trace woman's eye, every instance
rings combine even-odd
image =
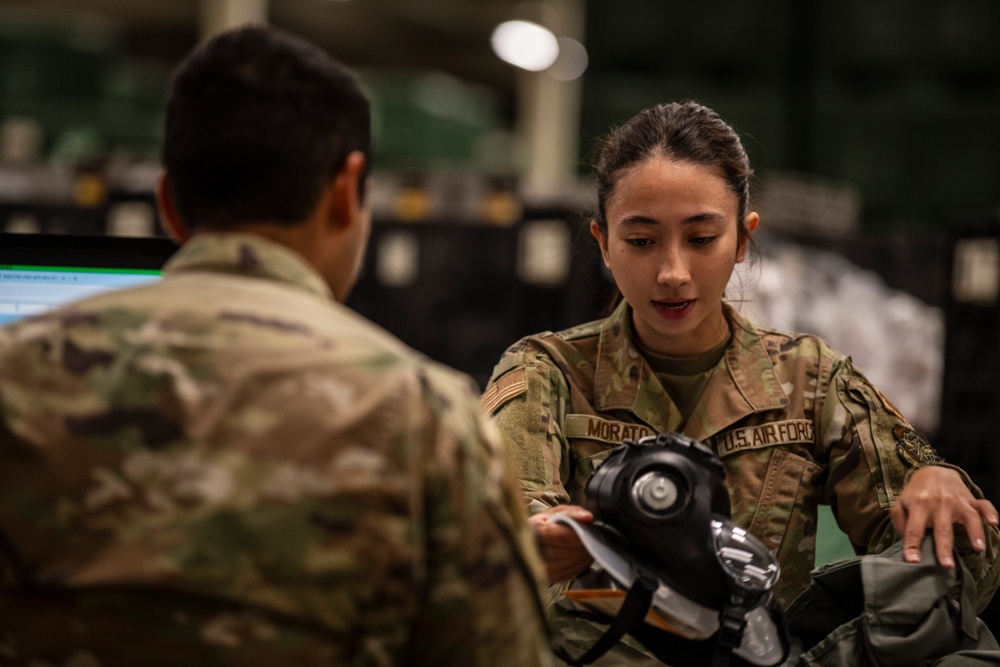
[[[691,239],[691,243],[695,245],[707,245],[714,241],[717,238],[714,236],[705,236],[703,237],[696,237]]]
[[[650,239],[644,238],[632,238],[624,240],[626,243],[636,248],[644,248],[649,246],[651,242]]]

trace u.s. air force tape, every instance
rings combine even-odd
[[[809,420],[786,420],[739,428],[714,436],[711,439],[719,456],[723,457],[737,453],[745,450],[798,443],[809,443],[815,440],[813,423]]]

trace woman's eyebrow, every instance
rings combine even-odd
[[[621,219],[620,224],[625,225],[635,224],[636,225],[652,225],[657,224],[656,220],[647,216],[637,215],[630,215]]]
[[[682,222],[686,223],[707,222],[726,222],[726,216],[717,212],[705,212],[703,213],[696,214],[687,218]]]
[[[682,221],[683,224],[689,224],[703,222],[715,223],[720,222],[724,223],[728,219],[722,213],[714,212],[704,212],[689,216]],[[621,219],[620,224],[625,225],[651,225],[659,223],[656,219],[646,216],[637,214],[625,216]]]

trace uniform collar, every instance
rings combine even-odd
[[[773,363],[760,331],[748,320],[743,317],[727,304],[723,304],[733,332],[733,340],[725,355],[727,366],[735,384],[747,406],[754,412],[759,412],[787,407],[789,400],[775,371]]]
[[[306,263],[302,257],[290,249],[256,234],[232,232],[214,232],[196,234],[180,248],[164,267],[164,273],[168,275],[188,272],[202,272],[225,273],[288,283],[327,300],[333,300],[332,292],[317,272]]]
[[[694,430],[692,437],[705,438],[750,414],[785,407],[788,401],[775,372],[759,331],[728,305],[724,305],[734,335],[723,359],[727,373],[715,372],[704,392],[714,395],[703,414],[691,419],[685,431]],[[599,346],[595,371],[595,406],[599,411],[627,410],[658,431],[677,431],[681,423],[681,416],[671,401],[664,402],[665,392],[633,340],[630,308],[624,300],[605,321],[599,334]]]
[[[631,318],[632,310],[623,299],[610,316],[606,318],[599,335],[598,352],[595,373],[595,407],[603,411],[618,409],[633,410],[641,389],[649,379],[655,379],[651,369],[633,341]]]

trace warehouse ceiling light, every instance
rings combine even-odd
[[[558,57],[548,71],[549,76],[561,81],[572,81],[583,75],[587,68],[589,61],[587,51],[583,44],[576,40],[566,37],[558,37],[559,52]]]
[[[542,71],[551,66],[559,55],[559,44],[554,34],[542,26],[528,21],[516,20],[505,22],[497,26],[491,37],[492,46],[496,54],[506,62],[529,71]]]

